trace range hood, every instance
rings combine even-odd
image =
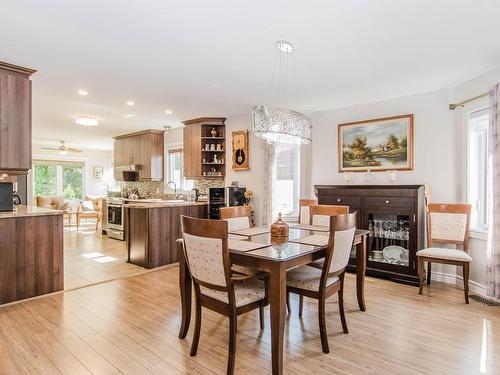
[[[130,175],[132,171],[132,173],[138,174],[141,168],[141,165],[135,164],[131,164],[129,165],[125,165],[115,166],[114,169],[114,179],[117,181],[129,180],[128,178],[124,178],[124,175]]]

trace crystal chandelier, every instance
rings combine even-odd
[[[258,137],[265,139],[268,143],[275,144],[285,143],[292,144],[306,144],[311,142],[311,122],[310,118],[298,112],[286,108],[287,85],[286,84],[287,68],[289,64],[286,58],[293,53],[294,49],[293,45],[289,42],[285,41],[278,41],[276,45],[277,50],[278,64],[277,104],[274,106],[261,105],[253,107],[253,133]]]

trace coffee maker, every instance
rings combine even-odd
[[[0,182],[0,212],[13,211],[14,209],[14,184],[11,182]]]

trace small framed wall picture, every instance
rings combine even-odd
[[[232,170],[238,171],[241,170],[249,170],[249,137],[248,128],[243,130],[233,131],[232,134]]]
[[[101,166],[94,166],[93,169],[93,178],[96,179],[101,179],[103,176],[103,167]]]

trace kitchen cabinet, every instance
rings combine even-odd
[[[418,285],[418,274],[416,262],[416,252],[424,247],[425,227],[425,189],[423,185],[316,185],[315,189],[319,204],[348,205],[351,212],[357,212],[357,227],[369,231],[367,241],[366,262],[368,275],[378,276],[413,285]],[[353,271],[357,265],[356,253],[352,252],[348,268]]]
[[[32,162],[31,147],[31,131],[32,127],[31,114],[31,84],[30,75],[36,71],[2,62],[0,62],[0,173],[15,174],[27,174]]]
[[[189,178],[224,178],[225,174],[225,118],[216,117],[214,118],[203,117],[190,120],[184,122],[184,144],[183,157],[184,177]]]
[[[139,165],[138,178],[141,181],[162,181],[164,168],[164,131],[150,129],[144,131],[122,135],[114,137],[114,166],[117,167],[131,165]]]

